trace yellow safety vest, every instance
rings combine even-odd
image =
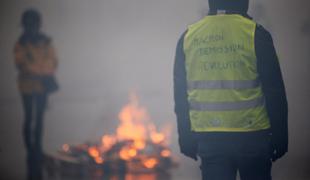
[[[261,130],[270,128],[270,124],[265,105],[265,101],[257,71],[257,61],[255,52],[254,41],[256,23],[240,15],[225,15],[207,16],[198,22],[189,26],[188,30],[184,38],[184,51],[186,60],[187,86],[188,99],[190,106],[190,119],[192,131],[199,132],[244,132]]]

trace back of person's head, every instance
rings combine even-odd
[[[209,2],[209,6],[210,10],[216,11],[217,10],[227,10],[237,12],[246,13],[248,10],[249,4],[249,0],[208,0]]]
[[[24,28],[27,29],[39,29],[41,25],[41,16],[39,12],[40,11],[38,11],[34,9],[29,9],[25,11],[24,11],[22,15],[21,23]]]

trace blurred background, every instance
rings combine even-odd
[[[44,151],[53,152],[61,148],[64,143],[74,144],[92,140],[99,140],[103,134],[113,133],[119,122],[118,114],[121,109],[128,101],[128,93],[134,90],[140,98],[140,103],[147,108],[152,121],[159,126],[170,122],[173,127],[170,146],[179,163],[179,167],[171,171],[171,179],[200,179],[199,163],[193,161],[181,155],[178,148],[174,110],[172,74],[174,59],[175,47],[178,39],[188,25],[195,22],[207,14],[208,8],[207,0],[132,0],[128,1],[120,0],[55,0],[51,1],[31,0],[1,0],[0,5],[0,139],[0,179],[9,180],[19,180],[24,178],[26,172],[25,153],[22,138],[23,111],[16,83],[17,73],[14,63],[13,48],[22,31],[20,23],[21,13],[28,8],[35,8],[41,12],[43,21],[42,31],[52,38],[59,60],[59,65],[56,76],[60,86],[60,90],[49,98],[48,109],[45,115],[44,128]],[[274,164],[273,173],[275,180],[310,180],[310,147],[309,143],[310,133],[310,110],[310,88],[309,84],[310,68],[310,3],[306,0],[272,0],[251,0],[249,14],[253,16],[256,21],[263,25],[271,32],[279,58],[287,93],[289,105],[289,153],[283,158]]]

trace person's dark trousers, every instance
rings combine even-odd
[[[47,96],[45,93],[36,93],[34,94],[22,94],[22,98],[25,118],[24,117],[23,134],[25,146],[27,153],[27,180],[42,180],[42,145],[43,123],[44,113],[46,108]]]
[[[201,168],[203,180],[236,180],[237,172],[239,173],[241,180],[271,180],[271,168],[272,164],[270,159],[271,151],[269,133],[266,131],[260,131],[258,132],[234,133],[210,133],[199,140],[198,153],[202,161]]]

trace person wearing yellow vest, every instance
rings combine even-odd
[[[270,33],[254,21],[247,14],[249,0],[209,0],[210,13],[197,22],[189,26],[178,42],[174,67],[174,95],[179,137],[179,143],[181,151],[184,155],[197,160],[197,154],[201,159],[202,163],[201,167],[203,180],[234,180],[238,171],[242,180],[271,180],[271,163],[284,155],[288,149],[287,103],[284,85],[279,64]]]

